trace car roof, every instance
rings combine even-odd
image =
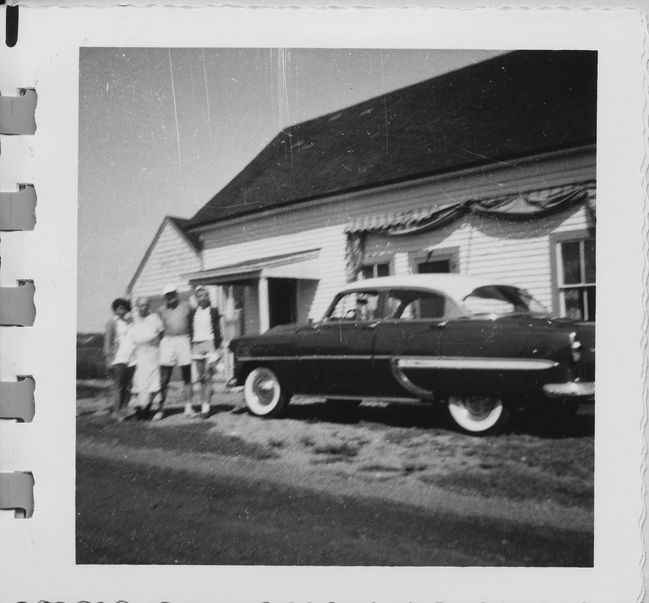
[[[407,288],[411,287],[429,289],[443,293],[456,300],[462,300],[474,290],[479,287],[494,285],[501,285],[512,286],[507,283],[488,280],[451,273],[436,273],[434,274],[421,274],[381,277],[361,280],[353,282],[342,288],[340,292],[349,292],[368,289]]]

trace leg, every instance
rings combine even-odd
[[[165,402],[166,402],[167,392],[173,369],[173,366],[161,365],[160,368],[160,400],[159,411],[163,410]]]
[[[201,416],[206,419],[209,415],[211,410],[211,400],[213,391],[212,382],[215,371],[215,364],[209,363],[203,372],[202,385],[203,401],[201,409]]]
[[[180,366],[184,385],[185,414],[189,416],[194,416],[195,414],[192,408],[193,396],[191,378],[191,364]]]
[[[136,366],[134,365],[127,367],[126,372],[126,385],[123,394],[122,404],[122,408],[127,408],[132,395],[133,381]]]
[[[119,406],[118,410],[123,411],[129,402],[130,396],[130,391],[134,368],[123,364],[120,366],[118,390]]]
[[[203,358],[195,358],[194,363],[196,370],[197,378],[201,385],[201,398],[204,403],[205,400],[205,393],[204,388],[205,378],[206,360]]]
[[[113,405],[112,409],[114,413],[118,413],[122,405],[121,401],[122,399],[122,386],[124,370],[126,367],[122,364],[115,364],[110,366],[110,372],[113,384]]]

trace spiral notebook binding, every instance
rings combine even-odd
[[[33,230],[35,226],[36,191],[31,184],[18,184],[13,192],[0,192],[0,231],[16,231]],[[16,97],[0,96],[0,135],[32,135],[36,132],[35,114],[37,94],[34,89],[22,89]],[[24,327],[33,325],[36,312],[34,302],[35,284],[30,280],[23,280],[13,287],[0,287],[0,325],[4,327]],[[17,381],[0,382],[0,420],[10,420],[28,422],[34,417],[35,407],[34,395],[35,383],[33,377],[17,377]],[[0,509],[13,509],[15,518],[32,517],[34,507],[33,490],[35,477],[29,472],[0,472]]]

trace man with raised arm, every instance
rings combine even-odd
[[[176,285],[166,285],[162,292],[165,302],[159,313],[164,326],[164,336],[160,343],[160,375],[161,379],[160,404],[152,420],[161,420],[164,416],[164,406],[166,401],[169,383],[174,366],[180,366],[184,387],[184,415],[190,417],[196,417],[197,413],[192,408],[191,366],[192,362],[191,339],[191,318],[192,310],[188,303],[180,300]]]

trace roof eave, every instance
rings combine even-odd
[[[450,169],[436,170],[395,179],[372,183],[368,185],[347,188],[312,196],[293,199],[267,207],[255,208],[228,216],[207,219],[194,223],[190,220],[186,230],[193,233],[200,232],[210,226],[224,223],[234,220],[248,217],[270,211],[283,209],[293,206],[337,196],[348,195],[411,182],[416,182],[430,178],[449,176],[457,173],[490,167],[499,167],[508,162],[524,160],[534,160],[538,157],[557,153],[562,154],[591,148],[594,149],[596,144],[596,137],[566,146],[561,146],[539,150],[533,154],[529,153],[508,156],[458,165]],[[511,166],[516,168],[516,163]]]

